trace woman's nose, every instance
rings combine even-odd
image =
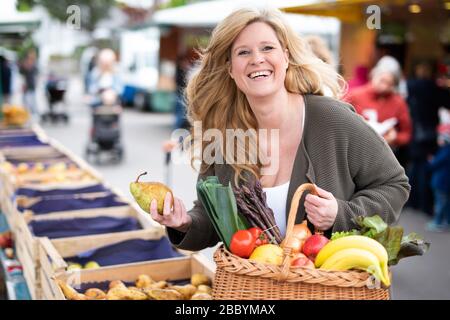
[[[251,63],[254,64],[260,64],[265,61],[264,57],[261,53],[257,52],[252,55]]]

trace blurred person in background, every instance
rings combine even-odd
[[[309,45],[315,55],[324,62],[334,67],[335,66],[333,56],[325,41],[319,36],[314,35],[310,35],[305,37],[305,39]]]
[[[83,52],[80,59],[80,68],[81,74],[83,78],[84,89],[85,93],[88,93],[89,87],[90,75],[95,66],[96,61],[98,52],[98,49],[95,47],[87,47]]]
[[[1,80],[0,78],[1,84],[1,93],[2,103],[7,104],[9,103],[11,93],[12,89],[12,70],[10,64],[8,60],[4,55],[0,53],[0,72]]]
[[[363,65],[360,65],[355,67],[354,71],[353,76],[348,82],[348,89],[349,93],[355,89],[362,86],[366,85],[369,81],[369,68]]]
[[[450,228],[450,123],[445,123],[438,126],[438,141],[439,149],[430,163],[430,168],[432,172],[431,186],[432,186],[434,198],[434,213],[433,220],[427,224],[427,230],[435,232],[440,232]]]
[[[190,126],[186,116],[186,107],[184,95],[184,91],[186,86],[187,79],[187,75],[191,68],[191,63],[187,54],[177,57],[176,70],[176,93],[175,116],[176,118],[174,128],[175,129],[181,128],[188,129]]]
[[[410,111],[413,127],[412,139],[409,148],[409,155],[410,163],[407,171],[412,189],[408,205],[413,208],[430,214],[432,213],[433,199],[431,187],[429,184],[431,178],[430,173],[427,169],[428,159],[435,154],[437,147],[437,136],[436,129],[439,123],[438,113],[438,109],[445,104],[445,90],[436,85],[434,65],[429,61],[424,60],[417,62],[413,69],[413,75],[407,81],[408,94],[407,101]]]
[[[335,68],[334,59],[331,51],[325,41],[319,36],[314,35],[310,35],[305,37],[306,42],[307,42],[315,56],[327,64]],[[333,95],[332,91],[326,85],[323,89],[324,91],[324,95],[327,96],[332,97]]]
[[[399,157],[401,148],[407,146],[411,139],[412,126],[408,108],[406,103],[396,89],[400,80],[400,73],[396,71],[387,64],[379,64],[371,72],[371,81],[366,85],[356,89],[348,94],[345,98],[346,101],[353,105],[358,113],[363,116],[378,133],[383,136],[386,141],[393,150],[402,165],[405,166],[403,159]]]
[[[35,49],[30,49],[27,53],[24,59],[21,63],[19,69],[24,78],[23,91],[23,102],[25,106],[31,114],[32,118],[37,119],[39,115],[37,107],[36,96],[36,86],[38,74],[37,57]]]
[[[96,64],[89,77],[88,90],[90,97],[90,103],[91,107],[98,107],[102,105],[102,96],[103,92],[107,91],[106,97],[107,96],[109,100],[114,92],[118,103],[123,89],[119,76],[116,69],[116,55],[112,49],[102,49],[98,54]],[[107,104],[111,104],[110,100]]]
[[[381,68],[389,71],[396,76],[398,80],[396,84],[396,91],[404,98],[408,97],[407,96],[407,87],[405,77],[404,79],[403,74],[401,66],[397,59],[392,56],[388,55],[384,55],[379,59],[374,68]]]
[[[177,57],[176,70],[175,80],[176,82],[176,92],[175,113],[175,117],[174,130],[181,129],[189,129],[190,127],[186,112],[186,105],[184,93],[186,85],[189,75],[192,70],[192,64],[189,56],[187,53]],[[171,152],[177,145],[182,143],[183,139],[181,136],[179,141],[169,140],[164,141],[162,145],[163,151],[167,153]]]

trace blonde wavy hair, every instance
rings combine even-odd
[[[237,86],[229,74],[231,59],[231,48],[236,38],[245,27],[255,22],[264,22],[273,28],[283,48],[287,48],[289,53],[289,64],[285,80],[285,86],[288,92],[302,94],[311,94],[322,95],[325,87],[329,88],[335,97],[339,97],[344,93],[346,84],[344,80],[332,67],[316,57],[305,40],[298,36],[284,20],[280,11],[276,9],[262,9],[244,8],[233,12],[214,28],[208,47],[199,52],[200,57],[196,71],[189,80],[185,93],[187,105],[187,117],[192,125],[196,121],[201,121],[203,130],[212,129],[218,129],[222,133],[222,137],[226,137],[226,129],[258,130],[258,125],[256,119],[244,94]],[[243,172],[249,172],[260,178],[261,161],[255,164],[243,163],[230,164],[234,170],[236,184],[240,177],[245,179]],[[234,154],[245,154],[247,160],[251,156],[248,147],[237,144]],[[225,163],[232,163],[231,158],[224,152],[226,142],[220,145],[221,154],[225,156]],[[202,143],[201,156],[209,144]],[[209,168],[202,159],[202,172]],[[191,131],[191,143],[202,137],[194,137]],[[192,163],[198,159],[192,154]],[[252,142],[257,144],[257,139]]]

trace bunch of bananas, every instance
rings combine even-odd
[[[8,125],[17,126],[21,126],[25,124],[28,120],[29,118],[29,114],[27,110],[23,107],[22,106],[10,105],[4,105],[3,108],[4,120],[7,126]]]
[[[372,274],[377,279],[387,286],[391,285],[388,270],[388,254],[384,246],[374,239],[365,236],[357,235],[351,235],[333,240],[324,246],[316,257],[315,266],[323,270],[343,271],[353,269],[363,270]]]

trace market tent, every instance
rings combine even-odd
[[[2,1],[2,8],[0,11],[0,37],[2,45],[9,43],[15,44],[18,43],[30,33],[38,28],[40,24],[39,16],[34,13],[30,12],[25,13],[23,12],[18,12],[15,7],[15,1]]]
[[[404,0],[323,0],[321,1],[310,1],[310,3],[304,3],[304,1],[299,1],[293,6],[280,6],[281,10],[288,13],[306,14],[318,16],[333,17],[337,18],[343,22],[347,22],[351,23],[363,21],[366,17],[365,8],[370,5],[381,5],[385,4],[394,5],[403,5],[408,1]]]
[[[300,4],[305,5],[318,2],[311,0],[217,0],[215,1],[208,1],[195,3],[179,7],[157,11],[153,16],[153,22],[159,25],[166,25],[182,27],[213,27],[217,24],[233,11],[241,7],[268,7],[281,8],[288,7]],[[328,18],[298,15],[294,14],[286,14],[286,18],[294,29],[298,32],[304,33],[327,34],[338,34],[340,29],[340,24],[338,20],[333,18]]]

